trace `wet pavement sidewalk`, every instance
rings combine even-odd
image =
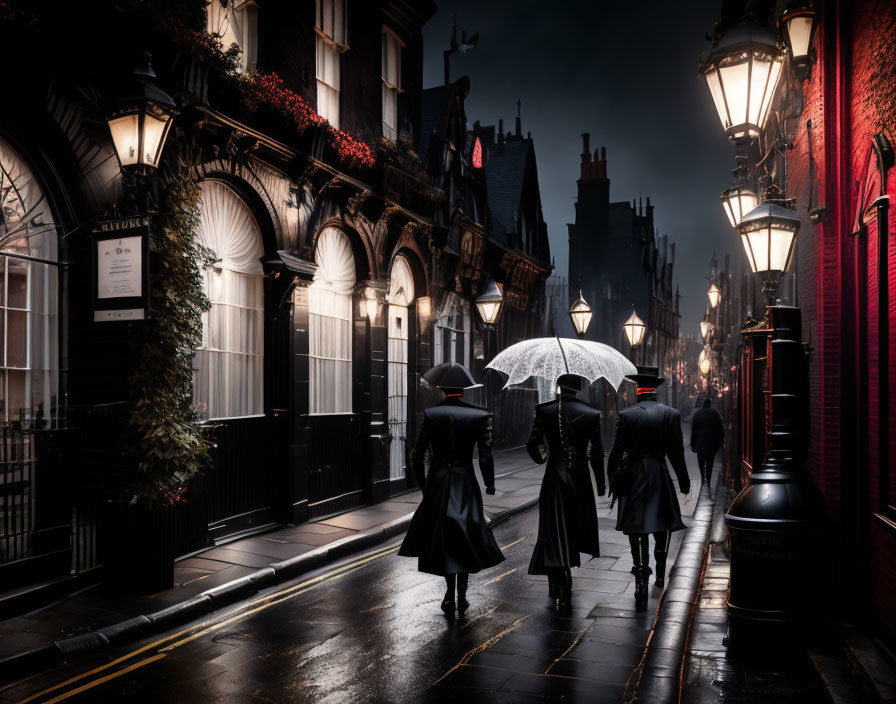
[[[421,492],[414,490],[372,506],[292,527],[288,527],[209,548],[177,562],[174,571],[174,588],[149,596],[119,596],[105,593],[101,585],[95,585],[39,610],[0,622],[0,659],[51,643],[116,624],[140,615],[146,615],[177,606],[209,590],[248,576],[264,568],[303,556],[316,557],[334,546],[341,547],[340,557],[351,551],[353,541],[363,550],[358,538],[394,535],[402,532],[421,499]],[[491,519],[527,508],[537,500],[544,468],[532,462],[524,448],[495,452],[496,492],[494,496],[483,494],[486,515]]]

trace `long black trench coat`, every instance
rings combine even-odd
[[[580,567],[580,552],[599,557],[599,531],[594,494],[588,469],[590,463],[600,495],[605,491],[603,452],[600,434],[600,412],[575,398],[574,394],[564,394],[559,399],[537,405],[527,449],[534,462],[547,463],[539,498],[539,523],[537,540],[528,570],[530,574],[547,574],[550,569]],[[563,424],[562,437],[559,416],[562,403]]]
[[[398,554],[402,556],[417,557],[419,571],[443,576],[462,572],[473,573],[498,564],[505,559],[484,519],[482,495],[474,473],[473,452],[478,445],[479,464],[486,490],[494,488],[494,465],[492,455],[491,414],[486,410],[450,397],[426,411],[411,456],[411,464],[419,486],[423,492],[423,498],[415,513]],[[424,468],[427,449],[431,449],[430,471],[427,477]]]
[[[631,471],[634,476],[629,495],[620,497],[616,529],[628,534],[641,534],[684,529],[679,503],[665,461],[668,457],[683,492],[689,491],[690,481],[685,462],[680,415],[678,411],[652,400],[646,400],[622,411],[618,415],[614,443],[607,463],[610,480],[617,471]],[[628,456],[628,470],[622,468],[623,452]]]

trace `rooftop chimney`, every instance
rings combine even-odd
[[[583,164],[591,162],[590,143],[590,133],[582,133],[583,145],[583,152],[581,155],[581,159]]]
[[[499,119],[498,124],[498,143],[503,145],[504,140],[503,119]]]

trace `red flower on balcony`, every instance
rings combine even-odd
[[[262,109],[270,109],[282,114],[293,127],[301,134],[312,126],[325,126],[329,143],[335,150],[342,163],[370,168],[376,163],[371,148],[365,143],[347,134],[328,125],[325,119],[309,106],[299,94],[283,85],[283,80],[275,73],[268,74],[253,74],[242,79],[241,84],[243,105],[252,113]]]

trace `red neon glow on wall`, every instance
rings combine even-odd
[[[477,137],[474,142],[472,156],[472,164],[474,168],[482,168],[482,146],[479,138]]]

